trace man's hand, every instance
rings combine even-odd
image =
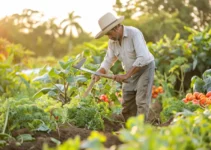
[[[131,76],[139,71],[140,71],[141,67],[132,67],[126,74],[120,75],[114,75],[114,79],[112,79],[118,82],[126,82],[127,84],[127,79],[131,77]]]
[[[96,82],[100,80],[100,76],[96,75],[92,75],[92,79]],[[104,74],[106,74],[106,70],[103,68],[101,68],[97,70],[97,73]]]
[[[126,74],[120,75],[114,75],[114,80],[118,82],[126,82],[127,84],[127,79],[131,77],[131,76],[139,71],[140,71],[141,67],[132,67]]]
[[[114,79],[112,79],[118,82],[123,82],[127,80],[128,78],[129,77],[125,74],[123,75],[114,75]]]
[[[91,78],[96,82],[100,80],[100,76],[94,75],[93,74]]]

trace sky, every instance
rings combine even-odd
[[[84,30],[90,33],[93,35],[97,34],[100,30],[100,28],[98,24],[98,19],[107,12],[111,12],[115,14],[115,13],[112,6],[114,5],[116,0],[0,0],[0,18],[2,18],[8,15],[11,15],[15,13],[21,13],[23,9],[28,9],[37,10],[43,13],[45,17],[45,19],[55,17],[61,20],[68,17],[68,13],[75,11],[74,14],[80,16],[81,18],[77,20],[79,24],[83,27]]]

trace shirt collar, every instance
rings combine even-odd
[[[125,26],[123,26],[123,37],[127,37],[128,35],[127,31],[127,27]]]
[[[123,25],[123,38],[128,36],[127,29],[127,27]],[[118,41],[110,40],[112,43],[116,42]]]

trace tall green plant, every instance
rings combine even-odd
[[[59,68],[52,68],[44,74],[35,78],[34,78],[33,82],[38,81],[44,83],[48,83],[52,86],[43,88],[33,95],[34,99],[38,98],[44,94],[48,94],[51,97],[62,102],[63,105],[70,102],[71,98],[71,96],[76,95],[76,92],[79,85],[81,81],[85,81],[87,80],[85,76],[81,75],[75,75],[76,70],[72,67],[75,62],[78,59],[71,58],[67,61],[59,61]]]
[[[180,96],[184,94],[185,92],[184,90],[185,74],[188,70],[190,67],[190,65],[186,63],[189,61],[184,57],[178,57],[171,61],[170,67],[171,67],[169,71],[170,75],[170,78],[175,80],[171,83],[175,84],[176,80],[177,79],[178,79],[180,84],[179,88],[179,92],[178,90]]]

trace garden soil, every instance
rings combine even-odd
[[[19,135],[22,134],[30,134],[36,139],[33,141],[28,142],[24,142],[20,145],[22,146],[16,146],[14,141],[10,141],[9,145],[2,148],[0,148],[0,150],[42,150],[43,144],[46,143],[51,147],[55,147],[56,145],[56,143],[52,142],[51,138],[54,138],[62,142],[63,142],[70,138],[75,138],[76,135],[80,136],[81,141],[86,140],[87,138],[90,134],[92,130],[90,130],[83,128],[79,128],[75,126],[70,124],[66,124],[59,127],[60,128],[56,131],[53,131],[49,133],[43,132],[30,132],[29,130],[25,129],[18,130],[12,133],[14,137]],[[116,135],[111,132],[113,132],[117,131],[122,128],[122,126],[120,122],[113,122],[106,119],[104,121],[105,125],[105,127],[104,131],[98,131],[104,134],[107,138],[107,141],[104,143],[105,147],[109,148],[110,147],[113,145],[118,145],[122,143],[117,137]]]
[[[87,138],[90,134],[92,130],[90,130],[83,128],[79,128],[75,126],[70,124],[66,124],[59,127],[57,131],[51,131],[50,133],[42,132],[30,132],[29,130],[25,129],[21,129],[16,131],[12,133],[12,136],[15,137],[21,134],[30,134],[36,139],[33,141],[27,142],[23,142],[20,146],[16,146],[14,141],[10,141],[8,145],[3,148],[0,148],[0,150],[42,150],[43,144],[46,143],[51,147],[55,147],[56,143],[51,140],[51,138],[55,138],[61,142],[63,142],[70,138],[75,138],[77,134],[79,136],[81,141],[88,139]],[[107,140],[104,144],[104,146],[108,148],[114,145],[119,146],[117,145],[123,144],[113,132],[117,132],[117,134],[120,129],[124,128],[124,124],[120,122],[122,122],[122,118],[119,116],[112,116],[118,121],[113,121],[105,119],[104,120],[105,129],[102,131],[98,131],[104,134],[107,138]],[[151,110],[150,114],[151,120],[151,124],[158,125],[159,125],[159,115],[162,110],[160,103],[154,103],[154,104],[151,109],[153,109],[153,113]],[[163,125],[160,124],[160,126],[166,126],[170,124],[170,122],[166,122],[168,123]]]

